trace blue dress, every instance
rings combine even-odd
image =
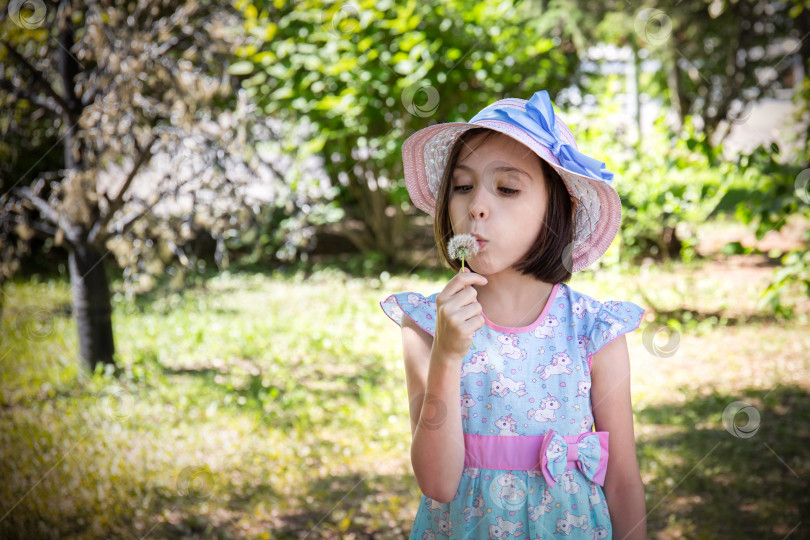
[[[552,289],[548,302],[535,322],[526,327],[502,327],[485,318],[485,326],[473,335],[473,345],[461,364],[460,397],[465,447],[474,441],[533,443],[556,433],[572,440],[590,435],[594,430],[590,393],[590,371],[592,356],[616,337],[638,328],[645,310],[631,302],[613,301],[600,302],[571,289],[565,283],[556,283]],[[595,466],[583,455],[575,468],[570,461],[567,467],[563,448],[562,467],[550,475],[540,467],[529,465],[507,470],[472,466],[471,449],[467,448],[462,476],[454,499],[448,503],[441,503],[422,495],[410,536],[418,540],[485,538],[557,538],[556,533],[572,538],[600,539],[612,537],[611,520],[601,485],[594,478]],[[433,336],[436,322],[436,293],[428,297],[414,292],[401,292],[379,302],[386,314],[400,326],[403,313]],[[607,448],[604,444],[601,466],[608,460]],[[594,457],[599,460],[599,445],[597,441]],[[505,440],[522,436],[522,440]]]

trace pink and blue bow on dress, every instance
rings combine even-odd
[[[539,142],[547,147],[558,160],[561,166],[566,169],[589,177],[610,184],[614,176],[612,172],[607,171],[604,163],[580,152],[573,146],[562,139],[553,108],[547,91],[543,90],[535,93],[527,103],[525,111],[511,107],[493,107],[484,109],[471,119],[469,123],[474,123],[479,120],[499,120],[515,126],[527,132]]]
[[[605,431],[583,433],[570,436],[564,436],[549,429],[544,439],[540,452],[540,466],[542,473],[551,488],[568,469],[578,468],[587,479],[604,486],[604,481],[608,458],[608,448],[609,432]]]

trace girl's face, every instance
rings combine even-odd
[[[545,179],[539,158],[524,145],[500,133],[491,134],[485,142],[479,145],[483,133],[473,136],[462,148],[452,174],[449,199],[449,215],[454,234],[470,234],[479,238],[479,253],[470,259],[470,267],[482,275],[492,275],[511,268],[522,259],[534,243],[544,223],[548,196]]]

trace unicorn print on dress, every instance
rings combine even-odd
[[[571,304],[572,311],[574,315],[581,319],[585,316],[586,313],[598,313],[600,309],[598,305],[594,306],[586,301],[586,298],[580,297],[575,302]]]
[[[577,340],[577,344],[578,350],[582,359],[587,358],[588,354],[588,346],[591,340],[585,335],[579,335]]]
[[[407,296],[407,299],[409,304],[415,308],[425,307],[425,305],[429,309],[433,306],[429,299],[420,296],[412,293]]]
[[[539,326],[532,331],[533,336],[539,339],[547,339],[554,338],[555,336],[554,328],[559,326],[559,321],[555,315],[547,315],[544,320],[543,324]]]
[[[511,502],[521,503],[526,496],[526,493],[517,487],[517,478],[513,473],[509,472],[501,475],[497,478],[497,483],[502,487],[498,493],[498,498]]]
[[[451,536],[453,529],[453,525],[452,521],[448,520],[449,512],[446,511],[442,514],[444,518],[434,518],[439,525],[439,533],[443,534],[447,536]]]
[[[586,415],[580,422],[580,433],[584,433],[592,431],[593,419],[591,415]]]
[[[510,333],[508,336],[504,335],[500,335],[496,338],[501,344],[499,351],[500,355],[516,360],[525,359],[527,355],[526,351],[518,347],[519,340],[516,335]]]
[[[500,527],[500,526],[496,524],[492,524],[488,526],[489,538],[491,540],[505,540],[507,536],[508,532]],[[497,518],[500,519],[500,517]]]
[[[586,397],[589,395],[589,391],[591,387],[590,381],[579,381],[577,384],[578,391],[575,397]]]
[[[589,489],[590,493],[589,494],[589,501],[592,506],[596,506],[597,504],[601,504],[603,501],[602,497],[600,496],[595,483],[591,483]]]
[[[425,505],[428,511],[439,510],[440,510],[444,507],[443,503],[441,503],[435,500],[430,498],[426,498],[425,503]]]
[[[591,463],[587,456],[592,454],[595,448],[595,444],[590,440],[586,440],[579,443],[580,447],[585,449],[586,451],[580,456],[580,460],[585,470],[591,469]]]
[[[603,316],[609,328],[603,328],[602,333],[603,339],[607,341],[611,341],[617,337],[625,327],[619,320],[607,315]]]
[[[503,375],[502,371],[497,373],[499,381],[491,381],[491,391],[490,395],[497,395],[504,398],[509,392],[513,392],[518,396],[523,396],[527,394],[526,389],[526,385],[524,381],[516,381]]]
[[[480,492],[479,492],[476,497],[474,504],[474,506],[466,506],[462,512],[464,516],[466,521],[469,522],[472,517],[483,517],[484,513],[485,502]]]
[[[387,308],[390,310],[391,316],[396,318],[397,320],[401,320],[402,317],[404,313],[400,306],[396,304],[395,304]]]
[[[535,372],[540,374],[540,379],[547,380],[552,375],[571,374],[572,370],[569,366],[573,363],[573,359],[565,352],[561,352],[553,355],[551,364],[547,366],[541,364],[536,367]]]
[[[556,421],[556,417],[555,410],[559,409],[562,405],[560,401],[555,397],[548,393],[547,392],[547,397],[542,399],[540,408],[536,409],[532,409],[530,408],[527,414],[527,418],[531,419],[532,417],[539,422],[543,422]]]
[[[529,514],[529,520],[536,521],[546,513],[551,512],[551,504],[555,501],[547,487],[543,494],[541,504],[534,506],[528,506]]]
[[[464,377],[471,373],[481,373],[485,374],[488,373],[487,366],[489,360],[486,351],[481,351],[472,355],[469,361],[462,364],[460,377]]]
[[[430,529],[426,529],[423,533],[421,539],[422,540],[435,540],[435,533]]]
[[[496,519],[496,524],[491,525],[488,527],[490,535],[490,538],[495,538],[504,539],[508,533],[514,536],[522,536],[523,523],[522,521],[516,522],[505,520],[499,516]]]
[[[472,396],[466,393],[461,396],[461,402],[460,402],[462,418],[469,419],[469,409],[475,405],[476,403]]]
[[[574,528],[580,528],[584,531],[588,529],[588,524],[587,515],[582,515],[578,516],[571,514],[567,509],[564,513],[564,518],[556,519],[557,531],[554,533],[563,533],[569,536]]]
[[[562,442],[554,438],[549,444],[546,453],[549,461],[556,462],[563,456],[567,456],[567,448],[564,448]]]
[[[621,304],[620,302],[612,301],[605,301],[605,302],[601,304],[603,309],[612,311],[615,313],[619,313],[621,310]]]
[[[517,422],[513,419],[512,419],[511,415],[501,417],[495,421],[495,425],[499,430],[498,436],[517,436],[516,427]]]
[[[601,540],[609,537],[610,533],[608,529],[600,525],[591,530],[592,540]]]
[[[577,494],[580,490],[580,486],[575,478],[575,474],[574,470],[566,470],[561,476],[564,492],[571,494]]]

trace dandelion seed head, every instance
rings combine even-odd
[[[476,239],[474,236],[466,234],[457,234],[450,239],[447,246],[449,256],[453,259],[466,259],[477,254],[478,252],[478,244]]]

